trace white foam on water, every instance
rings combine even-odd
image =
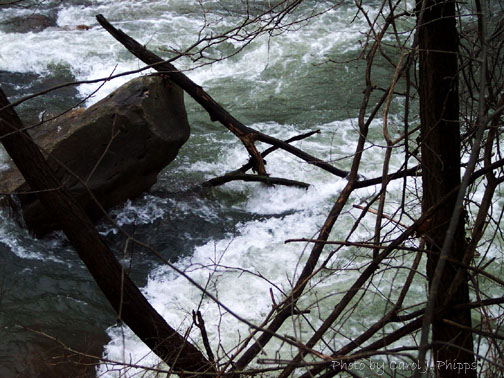
[[[182,49],[194,43],[205,22],[210,25],[208,32],[216,33],[234,25],[240,14],[233,16],[209,12],[203,15],[198,1],[185,2],[181,1],[96,1],[87,6],[67,6],[58,8],[57,27],[52,27],[38,33],[0,33],[0,70],[46,74],[55,65],[63,65],[70,68],[77,80],[90,80],[141,68],[143,65],[110,36],[94,19],[97,14],[103,13],[112,23],[155,51],[162,49],[168,50],[171,46]],[[188,72],[189,76],[200,85],[205,85],[224,78],[249,81],[264,80],[259,77],[266,67],[274,66],[276,70],[291,70],[298,64],[300,54],[304,63],[310,63],[325,59],[328,54],[336,49],[355,46],[351,41],[358,35],[359,23],[355,22],[348,28],[345,10],[329,12],[298,29],[271,39],[265,36],[259,38],[239,56]],[[100,93],[86,102],[89,106],[131,78],[127,76],[105,83]],[[90,95],[99,85],[95,84],[78,86],[81,96]],[[179,69],[189,69],[192,65],[188,59],[175,62]],[[77,25],[90,25],[90,30],[70,30]],[[215,50],[212,56],[217,57],[227,53]],[[237,48],[240,42],[231,41]],[[281,80],[273,79],[279,86]],[[312,43],[305,43],[310,38]]]
[[[234,312],[252,322],[262,318],[270,311],[272,304],[269,293],[270,287],[276,296],[282,296],[276,286],[286,292],[289,288],[284,278],[294,272],[300,256],[298,248],[283,244],[283,240],[312,229],[306,219],[314,220],[302,213],[298,213],[280,218],[271,218],[265,221],[252,221],[239,226],[239,234],[222,240],[213,241],[195,249],[192,256],[176,264],[181,269],[188,268],[187,274],[202,286],[206,286],[210,278],[207,289]],[[200,308],[201,292],[192,286],[185,278],[178,275],[164,265],[152,273],[144,290],[150,302],[170,324],[176,326],[182,334],[191,324],[190,310],[200,309],[203,314],[211,343],[216,347],[220,341],[224,349],[229,350],[239,339],[239,335],[246,336],[248,327],[209,300],[204,300]],[[121,360],[123,353],[134,362],[140,361],[149,364],[157,364],[158,360],[129,330],[125,332],[124,345],[122,332],[116,328],[108,331],[113,340],[106,348],[105,357],[114,360]],[[198,342],[198,332],[194,329],[191,335]],[[258,277],[259,274],[266,277],[268,281]],[[302,230],[304,225],[308,230]]]
[[[38,241],[34,242],[28,231],[17,225],[6,212],[6,211],[0,208],[0,242],[7,246],[17,257],[24,259],[44,261],[50,262],[49,261],[63,264],[67,264],[67,262],[60,258],[55,256],[51,247],[58,248],[59,243],[56,239],[48,249],[48,245]]]
[[[141,208],[133,206],[131,200],[127,201],[123,208],[118,214],[116,220],[119,226],[126,224],[146,224],[153,223],[155,220],[164,217],[165,211],[162,206],[166,204],[166,200],[150,195],[145,195],[144,198],[148,203]]]
[[[119,208],[112,211],[110,214],[119,228],[125,225],[145,225],[154,223],[155,221],[164,217],[166,213],[166,207],[168,200],[147,194],[145,194],[142,199],[146,204],[142,206],[134,206],[131,200],[127,200],[125,204]],[[110,233],[116,234],[119,230],[115,226],[111,226],[108,222],[100,225],[99,232],[103,235],[107,235]]]
[[[221,239],[217,239],[195,248],[191,256],[177,262],[176,266],[214,295],[234,313],[252,322],[256,323],[265,317],[271,309],[270,288],[278,302],[290,290],[310,249],[298,243],[283,243],[288,239],[314,236],[324,221],[330,201],[344,186],[346,181],[322,172],[317,168],[303,163],[282,152],[275,152],[268,157],[272,174],[307,181],[313,184],[308,190],[278,186],[270,188],[248,183],[229,183],[222,190],[233,192],[247,191],[247,199],[239,205],[249,213],[263,216],[259,219],[238,224],[236,233]],[[248,334],[248,327],[208,298],[202,299],[202,293],[187,280],[166,266],[160,266],[150,274],[148,283],[143,290],[151,303],[169,323],[184,334],[192,322],[191,311],[199,308],[204,317],[214,351],[219,344],[227,352]],[[108,332],[112,340],[105,348],[105,358],[117,361],[127,361],[152,365],[159,364],[157,357],[127,329],[112,327]],[[199,162],[192,165],[190,169],[200,169],[204,172],[218,171],[229,166],[229,161],[235,161],[247,156],[242,146],[234,143],[224,148],[218,161],[206,165]],[[303,142],[303,148],[317,151],[322,158],[330,151],[335,155],[356,146],[349,141],[337,151],[338,146],[327,147],[327,136],[322,135]],[[274,135],[281,135],[285,138],[296,134],[296,127],[269,122],[252,126]],[[349,275],[336,275],[316,289],[319,295],[330,295],[336,286],[341,291],[349,282]],[[341,138],[352,129],[352,122],[348,120],[321,126],[321,130],[330,129]],[[337,235],[347,230],[352,218],[344,215],[338,224]],[[193,328],[191,335],[195,343],[200,344],[199,332]],[[343,265],[351,264],[351,257],[342,256],[338,264]],[[272,354],[280,345],[274,342],[266,349]],[[316,298],[310,295],[302,301],[307,304],[316,302]],[[100,369],[100,374],[106,372],[109,367],[104,365]],[[134,376],[135,372],[131,369],[127,375]],[[111,371],[106,375],[115,376]]]

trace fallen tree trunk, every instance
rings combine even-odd
[[[6,107],[0,114],[0,138],[3,145],[31,188],[37,192],[37,196],[53,217],[57,221],[98,285],[118,315],[147,346],[172,368],[179,371],[201,372],[213,369],[201,352],[173,329],[165,321],[150,304],[124,270],[96,230],[93,224],[82,208],[60,184],[37,146],[23,129],[23,125],[13,108],[9,107],[9,101],[0,88],[0,109]]]

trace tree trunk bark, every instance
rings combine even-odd
[[[55,177],[37,146],[23,129],[20,119],[11,107],[0,112],[0,137],[3,145],[31,188],[35,191],[43,204],[57,221],[63,230],[98,285],[120,317],[145,344],[174,369],[190,371],[206,371],[212,368],[200,351],[168,325],[149,303],[134,283],[125,273],[120,264],[105,243],[84,211],[61,185]],[[10,104],[0,88],[0,110]]]
[[[458,39],[455,15],[455,0],[417,0],[419,54],[420,64],[419,79],[421,130],[421,148],[423,180],[423,211],[427,210],[460,184],[460,133],[458,87],[458,65],[457,61]],[[446,324],[443,318],[471,328],[470,310],[448,312],[442,319],[434,320],[432,324],[432,349],[437,374],[441,377],[475,376],[472,333],[455,326]],[[425,237],[430,252],[427,262],[427,272],[429,284],[431,284],[456,200],[456,192],[431,218]],[[450,306],[470,302],[466,273],[464,279],[451,295],[437,295],[435,307]],[[450,253],[451,258],[462,262],[465,250],[464,221],[460,218]],[[438,293],[447,293],[456,275],[458,266],[448,262],[444,269],[442,282]],[[467,370],[458,370],[456,363],[468,364],[471,368]]]

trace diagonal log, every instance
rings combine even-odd
[[[243,173],[239,172],[231,172],[225,175],[218,177],[212,179],[207,181],[202,184],[203,187],[212,187],[219,186],[232,181],[260,182],[270,185],[281,185],[301,188],[304,189],[309,189],[309,184],[299,181],[281,178],[268,176],[254,175]]]
[[[13,108],[9,107],[9,101],[0,88],[0,109],[6,107],[0,114],[0,140],[8,153],[32,189],[37,192],[39,199],[59,224],[109,302],[119,316],[146,345],[164,361],[174,369],[196,372],[214,370],[201,352],[171,327],[150,304],[124,270],[95,228],[92,222],[80,206],[57,180],[38,147],[24,129],[21,121]]]
[[[149,65],[153,65],[153,68],[166,74],[169,78],[183,89],[207,110],[211,117],[212,121],[218,120],[230,131],[241,140],[253,160],[255,170],[261,175],[266,176],[267,174],[264,166],[264,162],[254,143],[257,140],[255,131],[244,125],[233,117],[214,101],[205,91],[172,65],[147,49],[120,30],[113,27],[102,15],[95,16],[98,21],[108,32],[128,49],[131,53],[144,62]]]
[[[254,168],[259,175],[267,176],[264,166],[264,162],[260,154],[255,147],[255,142],[259,141],[276,146],[300,158],[305,161],[329,172],[339,177],[346,178],[349,172],[337,168],[283,141],[260,132],[243,124],[232,116],[198,85],[188,78],[185,74],[181,72],[173,65],[147,49],[122,31],[117,29],[108,22],[103,15],[96,15],[97,21],[118,41],[122,44],[134,55],[146,64],[165,74],[199,103],[209,114],[212,121],[218,121],[239,138],[242,142],[251,156],[254,163]]]

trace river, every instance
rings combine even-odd
[[[314,237],[346,180],[337,178],[286,153],[276,152],[267,159],[270,174],[310,183],[309,190],[238,182],[203,191],[190,190],[199,183],[239,167],[249,159],[242,145],[219,124],[213,123],[197,103],[185,96],[192,135],[175,161],[162,172],[157,183],[149,192],[111,211],[118,224],[137,238],[153,245],[161,254],[214,293],[237,314],[257,323],[271,310],[270,288],[276,297],[288,289],[309,249],[304,245],[283,243],[287,238]],[[357,58],[367,25],[364,19],[356,17],[352,1],[298,25],[287,33],[260,36],[238,54],[208,66],[182,58],[174,63],[243,123],[281,139],[318,129],[320,133],[296,144],[299,148],[348,170],[357,139],[356,119],[364,87],[364,65]],[[37,372],[53,342],[25,328],[38,330],[57,338],[68,345],[115,360],[150,366],[158,361],[127,328],[116,325],[115,316],[69,243],[58,231],[39,241],[31,236],[3,210],[0,227],[0,377]],[[192,45],[205,22],[216,33],[231,27],[244,16],[244,1],[129,0],[41,1],[36,7],[9,7],[2,10],[4,19],[37,13],[53,16],[58,24],[38,33],[0,33],[0,72],[12,99],[37,91],[46,81],[94,79],[142,67],[141,63],[104,31],[94,18],[102,13],[110,22],[163,56],[169,56],[168,50]],[[247,327],[225,312],[149,252],[136,247],[128,261],[134,268],[131,274],[155,308],[182,333],[191,322],[191,311],[201,308],[212,344],[222,357],[247,333]],[[24,104],[19,110],[27,120],[44,109],[62,110],[91,94],[97,85],[83,85]],[[335,274],[304,300],[308,303],[335,290],[341,294],[355,273]],[[120,257],[126,238],[112,226],[102,222],[97,227]],[[361,173],[368,178],[380,176],[382,150],[366,154]],[[296,14],[305,15],[331,8],[338,1],[305,1]],[[128,76],[107,83],[85,103],[88,107],[132,77]],[[337,224],[333,238],[343,237],[357,214],[349,208]],[[232,53],[240,47],[239,41],[228,41],[207,51],[215,57]],[[377,192],[373,187],[357,191],[349,202],[359,204]],[[355,262],[351,250],[339,256],[338,266],[349,266]],[[349,332],[357,332],[366,321],[348,319]],[[393,73],[383,67],[374,80],[389,81]],[[119,376],[108,365],[98,368],[99,376]],[[363,318],[374,319],[372,300]],[[355,237],[366,238],[372,231],[363,227]],[[400,167],[400,158],[393,157],[391,171]],[[371,140],[380,136],[379,126],[371,131]],[[75,25],[88,25],[90,30],[75,30]],[[415,288],[417,295],[424,295],[423,285]],[[268,2],[250,1],[257,8]],[[4,162],[8,158],[2,150],[0,157]],[[378,2],[369,1],[369,11]],[[392,103],[395,112],[401,103]],[[278,343],[271,347],[272,358]],[[199,342],[197,331],[191,335]]]

